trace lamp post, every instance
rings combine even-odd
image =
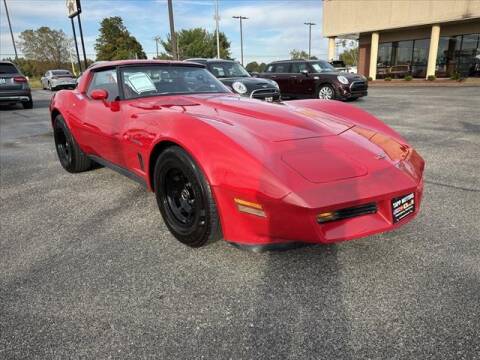
[[[216,28],[216,33],[217,51],[217,58],[220,59],[220,50],[219,31],[219,22],[220,18],[219,15],[218,0],[216,0],[215,14]]]
[[[160,35],[153,38],[153,39],[156,43],[156,56],[158,60],[159,57],[159,48],[158,44],[161,39]]]
[[[175,29],[174,25],[173,8],[172,0],[168,0],[168,10],[169,14],[170,32],[171,40],[172,54],[174,59],[178,60],[178,53]]]
[[[243,33],[242,20],[248,19],[248,17],[240,16],[234,16],[231,18],[239,19],[240,27],[240,31],[241,49],[241,61],[242,67],[244,62],[243,53]]]
[[[311,56],[311,27],[317,24],[313,23],[314,22],[305,22],[304,24],[309,26],[309,44],[308,57],[310,60]]]
[[[7,5],[6,0],[4,0],[4,4],[6,12],[6,15],[10,32],[12,43],[14,49],[15,55],[15,59],[18,60],[18,55],[15,42],[11,24],[10,18]]]

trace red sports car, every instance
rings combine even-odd
[[[155,192],[159,208],[165,222],[172,233],[179,241],[195,248],[217,238],[256,249],[270,248],[298,243],[329,243],[357,238],[394,229],[413,219],[418,212],[422,196],[424,162],[420,155],[398,134],[373,116],[349,104],[325,100],[301,100],[280,104],[273,104],[237,96],[224,86],[200,64],[183,62],[143,61],[134,60],[101,63],[87,70],[75,90],[61,90],[53,97],[50,108],[56,148],[60,162],[67,171],[74,173],[89,170],[96,163],[109,167],[145,185],[148,190]]]

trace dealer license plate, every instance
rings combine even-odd
[[[6,83],[6,79],[4,78],[0,78],[0,84],[5,84]]]
[[[265,101],[269,102],[273,102],[273,97],[265,97]]]
[[[392,199],[392,208],[393,222],[395,223],[414,213],[415,209],[415,198],[414,193],[410,193],[410,194]]]

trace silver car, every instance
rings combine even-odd
[[[76,87],[77,83],[75,78],[70,71],[66,70],[48,70],[45,74],[41,79],[42,87],[44,89],[55,90],[68,88],[72,89]]]

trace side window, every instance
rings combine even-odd
[[[88,88],[87,94],[90,98],[91,91],[98,89],[105,89],[108,93],[108,101],[112,101],[118,98],[119,94],[116,69],[110,69],[106,70],[94,72],[93,76]]]
[[[302,62],[296,62],[298,63],[293,63],[291,64],[292,68],[291,69],[291,73],[300,73],[304,70],[308,70],[307,65],[306,63]]]
[[[276,65],[275,63],[274,72],[277,73],[288,73],[289,71],[289,63],[277,63]]]
[[[274,66],[272,65],[268,65],[268,67],[267,67],[265,72],[269,73],[273,73],[274,71]]]

